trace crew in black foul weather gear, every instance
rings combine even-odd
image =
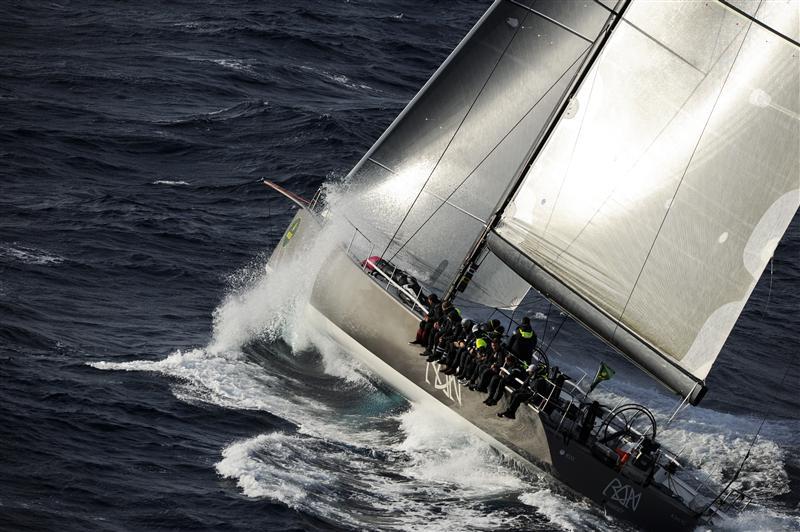
[[[428,310],[424,318],[420,322],[418,330],[414,341],[410,342],[412,344],[426,346],[431,329],[432,330],[434,323],[441,317],[441,304],[437,295],[432,293],[426,299]]]
[[[527,402],[535,397],[539,399],[543,397],[547,397],[551,384],[547,382],[548,368],[544,363],[537,366],[529,366],[528,371],[528,376],[521,387],[511,394],[508,408],[504,411],[497,414],[500,417],[506,417],[514,420],[516,411],[522,403]]]
[[[497,415],[513,419],[519,406],[525,402],[531,401],[536,408],[549,411],[558,400],[565,377],[556,367],[548,380],[549,367],[545,361],[533,365],[533,356],[536,348],[537,338],[530,324],[530,318],[525,317],[504,346],[504,328],[498,319],[492,319],[482,324],[475,324],[472,320],[462,319],[459,311],[448,301],[439,302],[433,293],[428,298],[429,308],[428,316],[421,323],[415,343],[422,343],[428,348],[421,354],[427,357],[427,362],[438,364],[439,370],[448,375],[455,375],[461,385],[468,386],[470,390],[489,394],[484,403],[490,406],[496,404],[508,390],[512,391],[507,409]]]
[[[500,372],[492,378],[485,390],[479,390],[488,392],[488,397],[484,400],[484,404],[491,406],[495,405],[503,396],[506,388],[519,389],[521,380],[523,386],[526,384],[526,378],[525,371],[518,360],[512,355],[508,355],[506,359],[506,364],[502,367],[509,373],[505,374]],[[529,366],[532,374],[536,366]]]
[[[532,356],[537,344],[537,337],[530,324],[530,318],[526,316],[522,320],[521,324],[510,338],[506,347],[519,361],[529,364],[532,362]]]

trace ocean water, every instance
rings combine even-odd
[[[117,3],[12,1],[5,3],[0,53],[0,530],[628,530],[592,505],[569,494],[543,474],[516,469],[486,445],[389,390],[344,352],[304,325],[301,308],[315,264],[266,276],[263,266],[293,214],[293,207],[258,183],[266,177],[308,197],[324,182],[347,172],[489,5],[479,0],[323,0],[292,2],[226,0],[205,5],[190,1]],[[731,478],[763,418],[766,422],[738,481],[756,501],[751,510],[723,526],[733,530],[800,530],[800,370],[797,366],[800,287],[800,225],[796,219],[710,376],[711,390],[702,405],[681,414],[662,437],[719,481]],[[663,420],[678,402],[568,321],[552,344],[553,356],[561,367],[592,372],[603,359],[618,372],[601,390],[608,400],[630,399],[645,403]],[[537,330],[552,339],[560,317],[544,323],[545,302],[529,302]]]

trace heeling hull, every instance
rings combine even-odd
[[[482,402],[486,395],[467,390],[452,377],[439,373],[419,356],[419,348],[407,344],[415,335],[420,319],[362,270],[340,247],[330,254],[315,281],[306,314],[310,324],[331,337],[394,388],[410,399],[451,414],[466,428],[472,431],[509,458],[525,466],[534,465],[548,472],[576,492],[592,499],[613,514],[650,530],[691,530],[698,524],[696,518],[668,494],[653,486],[643,487],[593,457],[588,448],[568,439],[543,423],[539,414],[527,407],[520,408],[514,421],[495,416],[498,409],[488,408]],[[301,211],[296,218],[302,231],[297,231],[281,252],[269,260],[274,268],[286,257],[297,253],[318,229],[318,221],[309,213]]]

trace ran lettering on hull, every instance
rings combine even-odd
[[[426,366],[425,377],[425,382],[433,385],[435,389],[442,390],[446,397],[453,401],[458,402],[459,406],[462,406],[461,393],[461,386],[455,376],[451,375],[446,375],[440,372],[440,365],[435,363],[428,362]],[[432,370],[434,378],[433,383],[429,380],[429,374]]]
[[[610,500],[619,504],[623,507],[636,512],[641,499],[641,493],[636,491],[632,486],[626,484],[615,478],[609,483],[603,491],[603,495],[609,498]]]

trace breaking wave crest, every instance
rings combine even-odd
[[[43,250],[32,247],[17,244],[17,242],[0,248],[0,259],[8,259],[26,264],[37,265],[55,265],[64,261],[64,258]]]
[[[494,529],[525,530],[540,528],[547,515],[521,505],[509,508],[497,507],[493,501],[498,498],[537,500],[536,493],[524,493],[540,480],[523,477],[509,468],[489,446],[474,437],[465,435],[458,427],[418,406],[388,420],[398,434],[394,435],[391,430],[361,438],[358,444],[350,440],[359,430],[354,426],[345,438],[323,438],[310,434],[271,433],[232,443],[223,452],[223,458],[216,466],[220,475],[235,481],[246,496],[274,500],[325,519],[357,528],[389,530]],[[547,527],[560,526],[559,522],[551,521]]]

